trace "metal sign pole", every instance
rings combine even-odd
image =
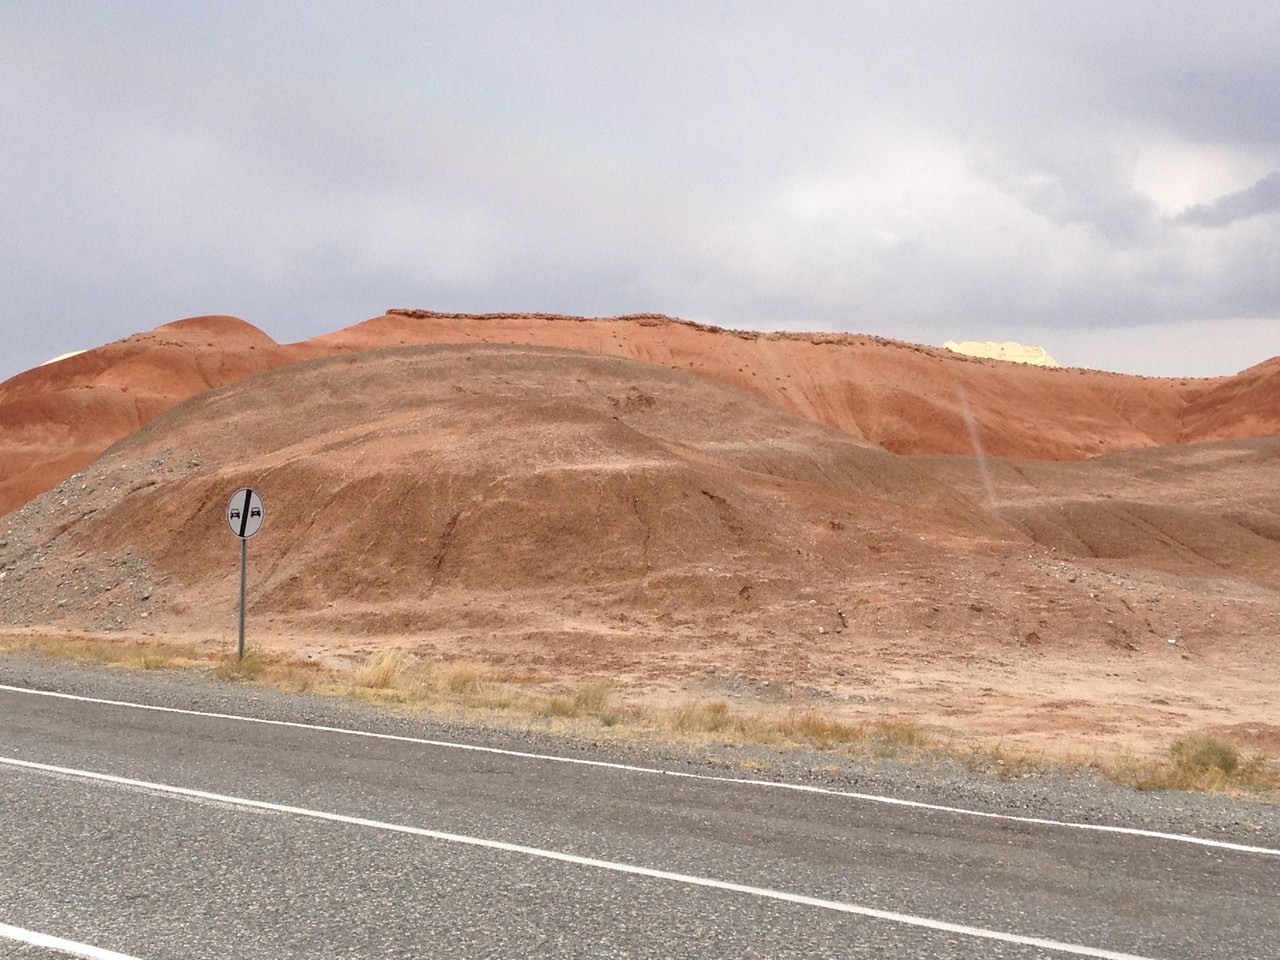
[[[241,565],[238,651],[238,660],[243,661],[245,654],[246,589],[247,581],[247,539],[241,539]]]
[[[242,661],[246,654],[245,632],[247,580],[247,541],[259,532],[265,520],[265,506],[259,494],[251,488],[245,487],[235,492],[228,503],[226,517],[231,531],[241,542],[240,598],[238,640],[238,660]]]

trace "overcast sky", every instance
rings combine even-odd
[[[472,312],[518,310],[604,315],[654,311],[734,328],[851,331],[940,345],[945,339],[1012,340],[1043,346],[1063,364],[1172,376],[1227,374],[1280,353],[1280,1],[1152,2],[802,2],[577,2],[244,2],[0,0],[0,380],[69,349],[91,347],[189,315],[230,312],[289,342],[351,324],[396,306]]]

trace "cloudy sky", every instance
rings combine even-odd
[[[1280,353],[1280,2],[1013,2],[610,0],[287,2],[0,1],[0,380],[67,350],[97,345],[189,315],[231,312],[287,342],[348,325],[395,306],[464,311],[529,310],[601,315],[654,311],[735,328],[855,331],[938,345],[946,339],[1013,340],[1045,346],[1061,363],[1167,376],[1228,374]]]

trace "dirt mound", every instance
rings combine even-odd
[[[581,352],[493,346],[406,348],[298,364],[194,397],[116,445],[88,469],[7,518],[0,551],[0,623],[193,632],[233,629],[238,550],[222,515],[231,490],[252,483],[268,502],[269,524],[252,545],[253,619],[268,636],[416,637],[451,646],[481,643],[502,655],[581,659],[603,670],[633,664],[640,650],[658,664],[731,648],[777,674],[829,670],[870,643],[909,643],[932,637],[949,645],[1163,650],[1185,632],[1202,644],[1235,643],[1276,627],[1280,608],[1280,494],[1270,481],[1280,456],[1280,439],[1133,452],[1076,463],[987,461],[986,478],[973,458],[898,456],[737,389],[679,371]]]
[[[271,538],[286,546],[261,584],[259,601],[295,627],[370,632],[491,625],[527,594],[532,608],[512,618],[526,627],[563,630],[564,611],[551,612],[544,591],[565,591],[567,609],[592,592],[624,618],[648,592],[668,611],[723,595],[732,608],[751,594],[794,593],[808,566],[821,563],[854,518],[850,495],[874,514],[911,508],[940,529],[976,535],[972,506],[916,472],[910,463],[742,392],[664,368],[584,354],[523,348],[444,348],[366,354],[297,366],[195,398],[117,445],[81,485],[106,497],[76,506],[85,519],[55,525],[65,549],[138,554],[192,591],[191,604],[205,618],[204,597],[224,592],[230,546],[220,515],[228,489],[251,478],[272,506]],[[138,465],[169,464],[181,450],[179,475],[137,475]],[[452,596],[472,613],[452,608],[440,596]],[[591,630],[602,628],[601,609],[593,609]]]

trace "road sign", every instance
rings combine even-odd
[[[260,531],[265,520],[265,506],[260,495],[251,488],[245,487],[236,491],[229,500],[226,513],[228,524],[232,532],[241,542],[240,598],[238,652],[239,659],[243,661],[245,654],[245,630],[247,575],[247,541]]]
[[[246,487],[236,491],[232,496],[227,507],[227,520],[232,533],[244,541],[251,538],[261,530],[265,517],[265,507],[260,495],[251,488]]]

